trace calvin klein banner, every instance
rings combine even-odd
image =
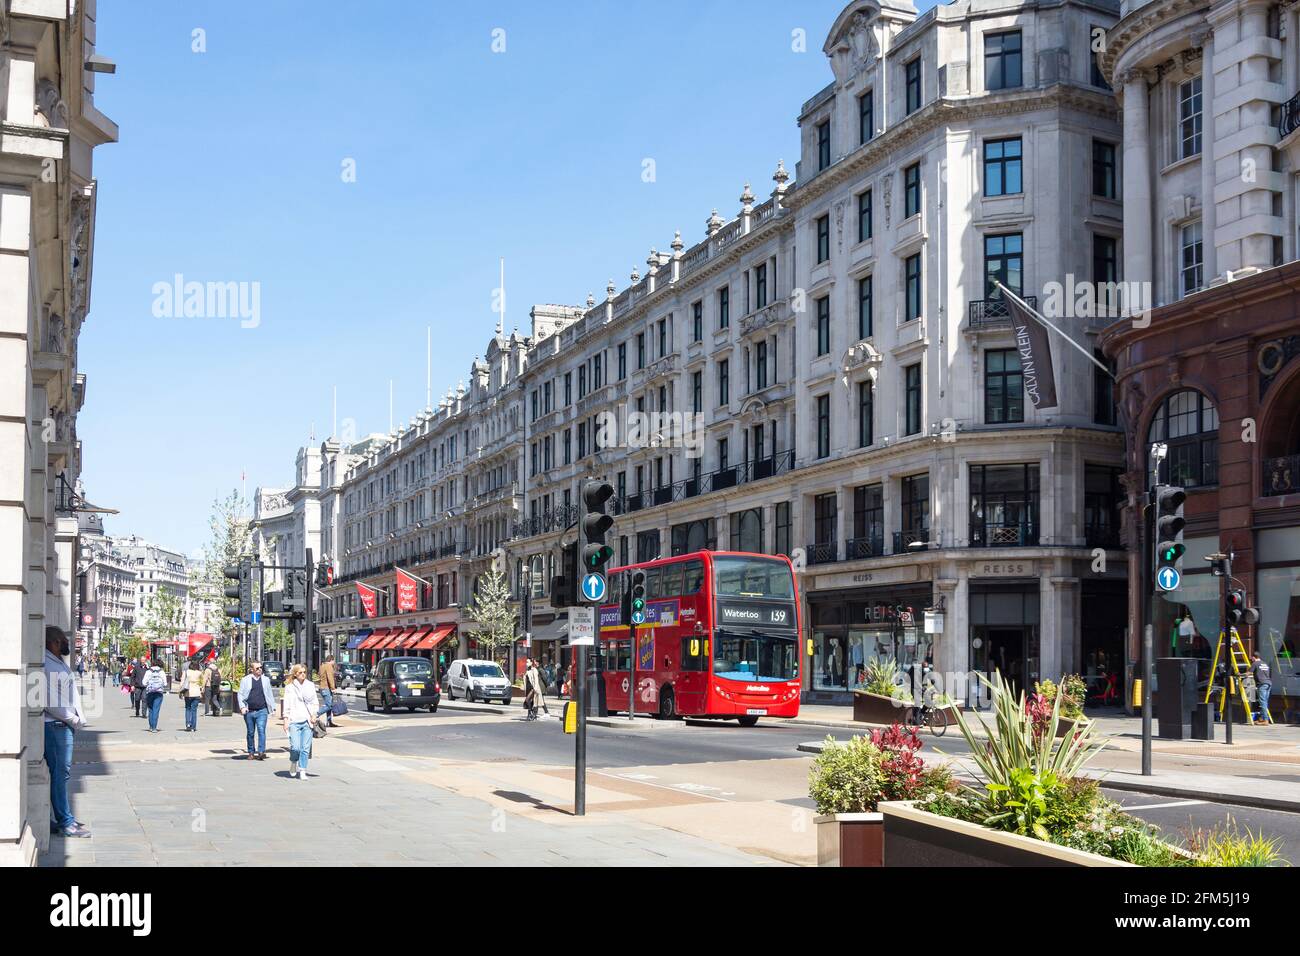
[[[1004,295],[1012,320],[1021,361],[1024,389],[1032,405],[1036,408],[1055,408],[1058,404],[1050,344],[1046,328],[1019,298],[1009,294]]]

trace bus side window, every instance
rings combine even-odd
[[[646,582],[645,586],[646,594],[646,601],[654,600],[664,596],[661,587],[662,578],[661,569],[655,568],[646,571]]]
[[[705,664],[707,657],[705,649],[705,640],[700,636],[682,637],[681,646],[681,671],[702,671],[706,669]]]
[[[703,562],[695,559],[684,564],[684,571],[683,584],[681,592],[684,596],[698,593],[702,586],[704,578],[704,569]]]
[[[662,592],[664,597],[677,597],[683,593],[683,569],[680,563],[663,567],[662,578]]]
[[[624,575],[620,574],[608,575],[607,581],[608,585],[606,598],[604,600],[603,604],[620,604],[622,599],[622,595]]]

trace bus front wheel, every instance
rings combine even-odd
[[[661,690],[659,700],[659,718],[665,720],[673,719],[676,715],[674,695],[671,687],[666,687]]]
[[[742,716],[738,718],[739,725],[743,727],[754,727],[758,722],[759,718],[756,716],[749,715],[751,716]]]

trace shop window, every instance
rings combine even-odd
[[[1039,500],[1039,467],[1036,463],[990,466],[972,465],[970,470],[971,492],[971,515],[970,542],[973,547],[997,547],[1034,545],[1038,540]]]

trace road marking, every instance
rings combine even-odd
[[[1199,800],[1184,800],[1159,803],[1134,806],[1122,806],[1122,809],[1127,812],[1168,808],[1206,804],[1209,801]]]
[[[626,779],[637,780],[649,780],[658,779],[655,775],[640,773],[627,773],[618,775]]]
[[[668,786],[660,784],[650,783],[646,781],[634,781],[642,785],[659,789],[663,789],[680,795],[683,791],[675,786]],[[625,779],[624,775],[617,774],[594,770],[589,770],[588,773],[605,776],[615,779]],[[717,796],[707,793],[697,793],[695,795],[721,802],[733,802],[723,797]]]

